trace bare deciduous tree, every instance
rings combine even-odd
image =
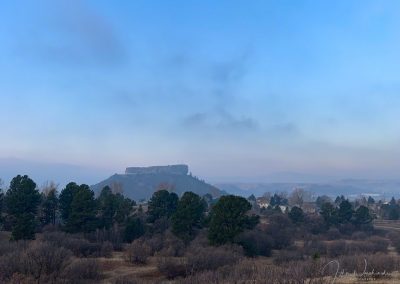
[[[289,197],[289,204],[292,206],[299,206],[300,208],[302,207],[304,202],[307,202],[311,200],[312,195],[310,192],[305,190],[301,188],[295,188],[292,192]]]

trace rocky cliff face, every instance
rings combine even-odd
[[[183,175],[187,175],[189,171],[189,169],[187,165],[170,165],[166,166],[161,166],[141,167],[130,167],[126,168],[125,174],[170,174]]]
[[[215,197],[217,197],[223,194],[219,189],[199,179],[188,174],[189,169],[187,165],[174,165],[170,166],[138,167],[127,168],[125,174],[116,174],[101,182],[91,187],[98,195],[105,186],[115,187],[120,190],[122,189],[124,195],[137,201],[144,199],[147,200],[151,197],[154,192],[162,187],[165,187],[181,196],[185,191],[191,191],[201,196],[202,196],[208,193]]]

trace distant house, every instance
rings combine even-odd
[[[317,211],[317,207],[315,202],[304,202],[302,206],[303,211],[306,213],[316,213]]]
[[[270,204],[269,199],[265,197],[258,197],[256,201],[257,205],[261,208],[267,208]]]
[[[289,206],[281,205],[279,205],[280,210],[284,213],[288,211],[289,211]]]

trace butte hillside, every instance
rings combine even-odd
[[[124,195],[137,201],[145,199],[148,200],[157,189],[167,189],[174,192],[180,196],[187,191],[191,191],[201,196],[202,196],[208,193],[215,197],[219,196],[223,193],[219,189],[189,174],[189,169],[187,165],[170,165],[166,166],[138,167],[130,167],[126,168],[125,174],[115,174],[103,181],[91,187],[98,194],[106,185],[117,191],[122,191]]]

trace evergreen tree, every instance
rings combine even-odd
[[[369,195],[367,202],[368,202],[368,206],[369,205],[375,204],[375,202],[374,198],[373,198],[370,196]]]
[[[331,203],[327,202],[322,204],[320,213],[321,215],[324,219],[325,223],[328,227],[332,225],[337,225],[338,223],[338,214],[337,210]]]
[[[345,201],[346,200],[344,196],[342,194],[341,196],[337,196],[336,200],[335,198],[335,203],[337,206],[341,204],[341,202]]]
[[[257,201],[255,196],[253,195],[255,194],[251,194],[247,199],[250,203],[253,203]]]
[[[391,220],[399,220],[400,216],[400,208],[397,206],[389,206],[388,213],[388,219]]]
[[[316,206],[319,208],[321,208],[324,203],[331,203],[332,201],[330,197],[325,195],[321,195],[323,196],[318,196],[316,200]]]
[[[98,207],[99,211],[99,227],[108,229],[112,227],[114,223],[123,223],[129,216],[135,203],[128,198],[125,198],[121,193],[114,194],[109,186],[105,186],[101,192],[97,200]]]
[[[71,204],[76,193],[79,191],[80,187],[76,183],[72,182],[67,184],[65,188],[61,191],[59,198],[59,205],[61,216],[62,219],[64,223],[67,223],[71,214]]]
[[[289,214],[288,215],[291,220],[294,224],[298,224],[303,222],[304,220],[304,213],[302,209],[300,207],[294,206],[291,210]]]
[[[339,220],[340,223],[345,223],[350,222],[353,216],[353,212],[352,205],[348,200],[345,200],[340,203],[340,204],[338,212]]]
[[[246,229],[251,229],[255,227],[259,220],[259,216],[249,216],[245,214],[251,209],[251,205],[245,198],[231,195],[221,197],[212,209],[208,237],[211,244],[219,245],[234,241],[235,237]]]
[[[152,223],[159,219],[164,217],[169,218],[176,212],[177,205],[179,198],[175,193],[171,192],[171,193],[166,190],[159,190],[154,193],[148,204],[148,221]]]
[[[39,192],[36,188],[36,184],[26,175],[23,176],[19,175],[12,179],[8,190],[5,197],[7,212],[13,219],[12,230],[12,240],[29,239],[34,239],[35,235],[35,218],[41,197]]]
[[[145,234],[145,225],[142,219],[138,218],[132,218],[127,221],[125,228],[124,237],[125,241],[129,243]]]
[[[112,192],[111,187],[107,186],[102,189],[102,190],[97,200],[98,207],[99,211],[99,227],[107,229],[111,228],[113,224],[118,205],[115,196]]]
[[[361,206],[355,211],[354,216],[354,223],[357,225],[362,225],[369,224],[371,223],[373,218],[372,217],[368,208],[369,207],[363,206]]]
[[[70,208],[70,214],[65,225],[67,231],[72,233],[83,232],[90,232],[96,229],[97,225],[96,214],[96,201],[94,197],[94,191],[90,190],[89,186],[83,184],[79,186],[79,189],[74,193]]]
[[[117,204],[117,207],[115,215],[114,222],[116,222],[120,224],[124,223],[129,217],[131,215],[133,208],[136,204],[136,202],[126,197],[119,193],[118,192],[115,196]]]
[[[55,225],[57,216],[58,206],[58,199],[57,192],[56,188],[52,188],[47,191],[42,193],[42,197],[41,212],[42,214],[41,219],[41,223],[44,225],[50,224]]]
[[[287,205],[288,203],[288,199],[281,195],[275,193],[271,198],[270,201],[270,205],[274,207],[275,206],[283,205]]]
[[[176,211],[172,217],[172,232],[181,239],[185,241],[189,241],[194,238],[195,228],[200,228],[204,217],[204,213],[207,206],[206,202],[196,194],[192,192],[185,192],[180,200],[179,200]]]

